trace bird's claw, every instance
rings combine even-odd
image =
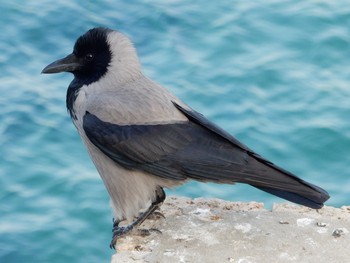
[[[155,228],[150,228],[152,229],[138,229],[138,234],[143,237],[151,235],[152,231],[153,232],[157,234],[161,234],[163,233],[159,230]]]
[[[156,219],[161,218],[166,219],[166,218],[163,213],[160,212],[160,211],[156,211],[154,212],[149,216],[154,216],[155,218]]]
[[[119,222],[118,223],[114,222],[112,231],[113,233],[112,237],[112,241],[110,243],[110,247],[111,249],[115,249],[115,244],[116,246],[117,239],[123,236],[129,232],[133,229],[133,225],[130,225],[123,227],[118,226]]]

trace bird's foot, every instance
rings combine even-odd
[[[159,188],[157,193],[157,197],[156,199],[146,211],[140,214],[140,215],[135,221],[130,224],[126,226],[119,226],[120,221],[118,220],[114,220],[113,218],[113,226],[112,233],[113,231],[112,240],[110,246],[111,249],[115,249],[116,245],[117,239],[127,234],[137,226],[142,224],[145,219],[147,218],[158,209],[159,205],[163,202],[165,198],[165,194],[162,188]],[[149,232],[151,231],[161,233],[159,230],[153,229],[147,230]],[[160,214],[163,218],[165,216],[160,213],[157,213],[158,217]]]
[[[119,222],[117,221],[115,221],[113,225],[113,229],[112,230],[113,234],[112,236],[112,240],[110,243],[110,247],[111,249],[115,249],[115,244],[116,246],[117,239],[125,235],[130,232],[134,228],[134,224],[133,223],[129,225],[125,226],[119,226]]]

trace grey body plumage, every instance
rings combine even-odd
[[[65,71],[73,73],[75,77],[67,91],[67,108],[78,131],[111,197],[116,219],[112,246],[118,237],[126,233],[135,226],[143,221],[166,198],[162,189],[182,184],[192,179],[205,182],[228,183],[245,183],[293,202],[317,209],[330,197],[326,191],[295,176],[263,158],[223,130],[189,107],[167,90],[144,76],[135,50],[129,39],[119,32],[104,28],[95,28],[90,30],[77,40],[72,54],[47,66],[42,73],[56,73]],[[129,227],[123,228],[118,226],[119,222],[126,219],[131,220],[135,217],[139,217]],[[139,216],[142,209],[148,210]]]

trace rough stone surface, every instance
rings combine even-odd
[[[117,252],[112,258],[112,263],[137,262],[168,262],[218,262],[256,263],[287,262],[334,262],[341,263],[350,262],[350,206],[339,208],[325,207],[320,210],[313,210],[305,207],[288,204],[279,204],[274,206],[272,211],[264,209],[263,204],[254,202],[248,203],[231,202],[215,199],[192,199],[180,197],[168,197],[160,211],[165,217],[156,216],[145,221],[139,228],[144,229],[159,229],[162,233],[152,230],[148,236],[142,236],[140,231],[135,230],[129,235],[119,240],[117,246]]]

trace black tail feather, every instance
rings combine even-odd
[[[323,203],[330,198],[327,192],[322,189],[317,187],[317,190],[311,189],[309,190],[311,191],[315,191],[317,192],[319,197],[312,200],[300,194],[295,193],[282,190],[264,187],[260,187],[252,185],[255,187],[266,192],[295,203],[309,207],[315,209],[319,209],[323,207]]]

